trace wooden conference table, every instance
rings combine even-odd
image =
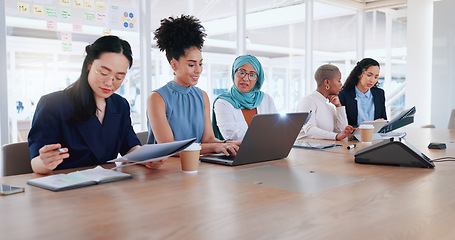
[[[178,158],[171,158],[160,170],[150,170],[140,166],[126,167],[122,170],[132,174],[134,179],[58,192],[54,192],[25,184],[28,179],[41,176],[35,173],[1,178],[0,183],[25,187],[24,193],[0,197],[0,239],[7,239],[455,239],[455,162],[439,162],[434,169],[413,168],[355,164],[353,155],[357,149],[348,150],[344,147],[323,151],[294,148],[286,159],[233,167],[201,163],[198,174],[181,173]],[[228,176],[269,166],[279,168],[357,179],[358,181],[309,194],[261,184],[239,181]],[[455,156],[455,131],[442,129],[419,129],[405,128],[407,141],[432,159],[445,156]],[[430,141],[439,141],[447,143],[448,150],[430,150],[426,148]],[[340,141],[345,147],[354,142]]]

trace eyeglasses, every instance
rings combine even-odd
[[[244,75],[248,75],[248,79],[251,81],[256,81],[258,77],[258,75],[257,74],[252,72],[248,73],[244,72],[246,71],[241,70],[237,70],[235,73],[236,76],[243,79],[246,76]]]
[[[124,79],[125,79],[124,75],[123,77],[111,76],[110,75],[99,70],[94,69],[98,80],[104,82],[108,80],[112,80],[114,85],[121,85]]]

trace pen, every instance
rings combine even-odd
[[[348,151],[350,149],[352,149],[356,147],[356,144],[354,144],[347,146]]]
[[[55,149],[52,151],[63,152],[61,153],[66,152],[61,148],[57,148],[59,149]]]

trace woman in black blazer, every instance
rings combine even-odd
[[[360,61],[351,72],[338,96],[342,105],[346,107],[346,111],[349,125],[356,127],[364,121],[369,121],[381,119],[387,120],[385,104],[385,97],[384,90],[379,88],[378,80],[380,69],[380,65],[376,60],[369,58],[365,58]]]
[[[54,170],[89,166],[93,165],[106,164],[108,160],[116,158],[118,154],[124,155],[140,147],[140,143],[131,125],[130,108],[126,99],[114,93],[123,83],[125,76],[133,61],[131,49],[129,43],[115,36],[105,36],[98,39],[92,44],[86,47],[86,56],[81,71],[81,75],[77,81],[65,89],[43,96],[37,105],[28,139],[31,156],[31,164],[34,172],[46,174]],[[157,163],[158,166],[163,163]]]

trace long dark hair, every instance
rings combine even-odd
[[[104,36],[99,38],[91,45],[87,45],[85,49],[86,55],[81,71],[81,75],[77,81],[69,86],[64,90],[68,95],[74,107],[74,113],[72,117],[81,122],[85,122],[91,119],[96,113],[97,107],[93,92],[88,82],[89,67],[93,62],[95,60],[99,58],[101,54],[106,52],[121,53],[129,60],[129,69],[132,65],[133,61],[131,46],[127,41],[123,40],[116,36]]]
[[[359,76],[366,70],[370,67],[372,66],[376,66],[380,67],[380,64],[375,60],[371,58],[365,58],[358,62],[357,63],[357,64],[351,72],[346,80],[344,85],[343,85],[342,89],[349,89],[353,88],[358,84],[359,80]],[[377,82],[374,87],[379,87],[379,82]]]
[[[201,24],[199,19],[189,15],[182,15],[176,18],[172,17],[162,19],[160,27],[154,31],[155,37],[153,38],[157,40],[157,47],[162,51],[166,51],[166,56],[169,62],[173,59],[179,60],[180,57],[185,55],[185,50],[191,47],[196,46],[200,50],[202,49],[204,41],[206,35],[204,27]]]

